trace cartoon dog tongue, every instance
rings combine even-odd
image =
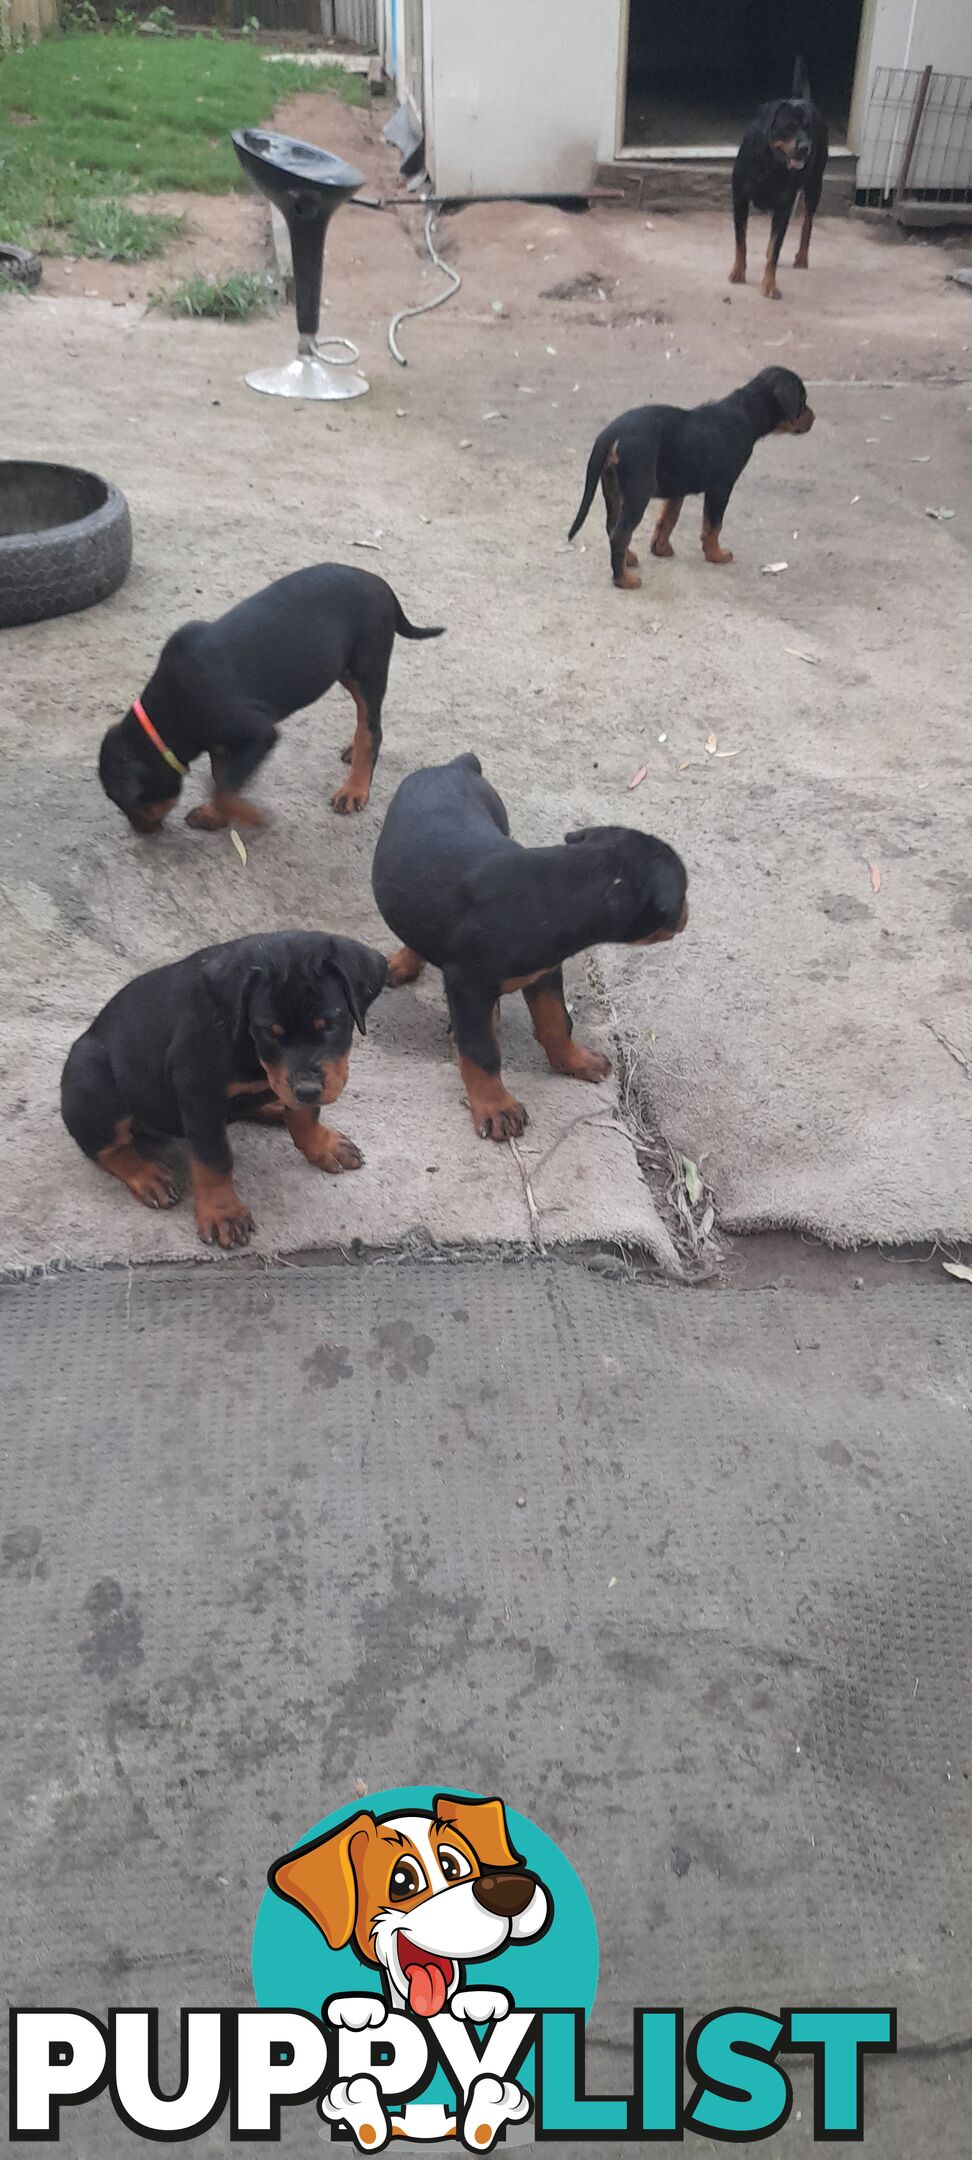
[[[405,1962],[403,1969],[408,1987],[408,2007],[412,2014],[422,2017],[436,2016],[444,2006],[447,1994],[447,1978],[443,1966],[445,1961]]]

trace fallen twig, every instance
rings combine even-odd
[[[546,1249],[540,1230],[540,1218],[528,1172],[515,1140],[511,1137],[508,1142],[521,1178],[530,1217],[532,1235],[538,1250],[542,1256],[546,1257]]]
[[[967,1076],[972,1080],[972,1062],[961,1049],[949,1040],[930,1020],[922,1019],[921,1023],[927,1028],[952,1057],[965,1071]]]

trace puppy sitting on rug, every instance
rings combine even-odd
[[[156,1159],[158,1141],[177,1136],[188,1141],[197,1226],[202,1241],[228,1248],[247,1244],[254,1228],[252,1216],[234,1191],[227,1125],[242,1119],[283,1123],[308,1164],[334,1174],[361,1167],[363,1158],[353,1142],[319,1123],[320,1108],[335,1101],[346,1085],[353,1027],[365,1033],[365,1012],[384,986],[387,964],[379,953],[353,940],[302,930],[246,937],[203,950],[134,979],[112,999],[70,1050],[61,1079],[63,1121],[82,1151],[150,1208],[169,1208],[181,1197],[171,1171]]]

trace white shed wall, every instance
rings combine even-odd
[[[425,124],[434,185],[438,194],[462,196],[583,192],[592,185],[597,163],[613,156],[619,76],[621,0],[425,0]]]

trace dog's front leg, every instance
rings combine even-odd
[[[475,1129],[480,1137],[503,1141],[521,1136],[529,1120],[524,1106],[512,1097],[502,1081],[499,1042],[499,985],[486,985],[465,975],[458,968],[446,967],[443,975],[460,1069]]]
[[[227,1136],[224,1106],[207,1097],[201,1075],[191,1066],[181,1072],[177,1067],[174,1079],[184,1135],[190,1150],[190,1166],[198,1233],[203,1242],[228,1250],[248,1243],[254,1231],[253,1217],[237,1195],[232,1182],[233,1159]]]
[[[733,189],[733,212],[735,248],[729,281],[735,284],[744,284],[746,280],[747,256],[747,234],[749,211],[748,195],[738,193]]]
[[[227,733],[228,740],[211,753],[213,793],[209,801],[199,805],[187,814],[185,822],[193,829],[211,831],[237,824],[260,829],[266,822],[264,815],[242,796],[241,790],[265,759],[277,741],[277,729],[271,725],[238,727]]]
[[[359,2150],[371,2154],[381,2151],[391,2138],[391,2123],[376,2080],[362,2073],[350,2079],[339,2080],[319,2098],[318,2108],[322,2118],[331,2122],[347,2124]]]
[[[762,295],[770,300],[782,298],[775,278],[780,253],[789,222],[792,209],[792,201],[787,201],[776,208],[772,213],[770,234],[761,288]]]

